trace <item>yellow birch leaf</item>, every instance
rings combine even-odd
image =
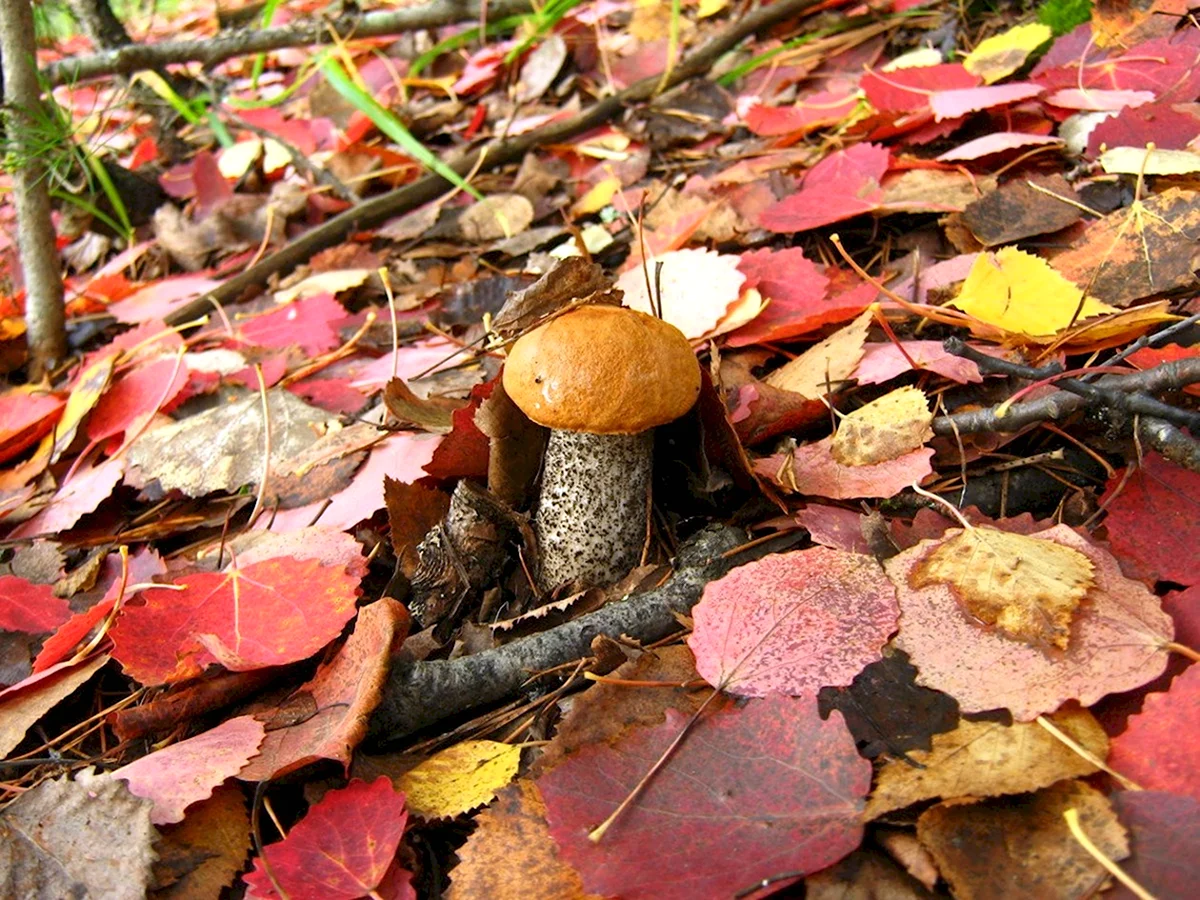
[[[957,298],[948,304],[985,323],[1007,331],[1034,337],[1049,337],[1079,321],[1118,310],[1091,297],[1085,298],[1082,291],[1040,258],[1012,247],[1005,247],[994,253],[984,252],[975,261]]]
[[[1031,53],[1052,38],[1053,34],[1049,27],[1039,22],[1014,27],[1001,34],[985,39],[963,60],[964,68],[983,79],[989,85],[1019,70]]]
[[[907,386],[893,391],[843,417],[831,445],[831,454],[838,463],[849,466],[873,465],[895,459],[921,447],[934,436],[930,426],[933,416],[928,407],[928,401],[924,393],[915,387]]]
[[[517,774],[520,760],[521,747],[490,741],[464,741],[440,752],[401,776],[396,785],[405,792],[408,808],[416,815],[426,819],[447,818],[466,813],[491,801],[499,790],[508,784]]]
[[[951,587],[967,613],[1012,638],[1037,646],[1047,644],[1066,649],[1073,613],[1094,582],[1092,561],[1075,549],[1047,540],[978,526],[960,532],[940,542],[912,571],[909,580],[914,589],[942,583]]]
[[[602,179],[598,182],[573,204],[572,213],[577,216],[590,215],[598,212],[610,203],[615,194],[621,187],[620,179],[614,176]]]

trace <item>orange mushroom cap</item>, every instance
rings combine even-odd
[[[693,406],[700,392],[700,367],[689,342],[677,328],[653,316],[623,307],[593,304],[572,310],[525,334],[510,349],[502,376],[506,393],[531,420],[553,429],[601,434],[635,434],[679,418]]]

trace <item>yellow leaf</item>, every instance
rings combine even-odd
[[[620,179],[614,176],[602,179],[576,201],[571,210],[573,215],[582,216],[596,213],[608,205],[621,186]]]
[[[988,85],[996,82],[1018,70],[1032,52],[1051,39],[1053,33],[1049,27],[1039,22],[1017,26],[1003,33],[984,40],[963,60],[964,67],[971,73],[980,76]]]
[[[521,747],[483,740],[462,742],[435,755],[400,777],[396,785],[406,794],[408,808],[416,815],[426,819],[448,818],[468,812],[491,801],[497,792],[515,778],[520,762]]]
[[[950,305],[985,323],[1008,331],[1035,337],[1049,337],[1078,321],[1097,315],[1116,312],[1116,309],[1090,297],[1084,298],[1081,290],[1040,258],[1011,247],[1005,247],[994,253],[981,253],[973,265],[959,295]]]
[[[1034,645],[1047,644],[1066,649],[1073,612],[1094,583],[1093,564],[1082,552],[1055,542],[984,527],[966,529],[939,543],[913,570],[909,579],[914,589],[936,584],[949,584],[968,614],[1014,639]]]
[[[1099,161],[1105,172],[1111,174],[1141,174],[1159,176],[1192,174],[1200,171],[1200,154],[1185,150],[1151,149],[1144,147],[1115,147],[1107,150],[1101,154]]]
[[[925,394],[917,388],[909,386],[895,390],[848,414],[842,419],[831,445],[831,454],[838,463],[849,466],[873,465],[895,459],[923,446],[934,435],[930,426],[933,417]]]

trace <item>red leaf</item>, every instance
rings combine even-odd
[[[1200,733],[1200,666],[1192,665],[1174,680],[1166,693],[1147,694],[1141,713],[1130,717],[1127,730],[1113,739],[1108,763],[1114,770],[1130,778],[1145,789],[1166,791],[1200,800],[1200,783],[1195,775],[1200,769],[1200,743],[1194,737]]]
[[[979,77],[967,71],[960,63],[908,68],[888,72],[868,71],[861,79],[860,86],[870,103],[880,112],[912,112],[929,108],[931,95],[936,91],[972,88],[980,83]]]
[[[870,497],[889,498],[932,473],[931,461],[935,451],[929,448],[919,448],[894,459],[872,465],[846,466],[834,459],[831,452],[833,437],[828,437],[819,441],[797,447],[793,452],[791,461],[781,454],[756,460],[753,467],[756,473],[793,492],[830,499],[848,499]]]
[[[705,587],[701,601],[693,608],[694,629],[688,643],[696,656],[697,672],[713,686],[744,696],[764,696],[773,692],[814,696],[824,686],[847,686],[866,665],[880,658],[882,648],[896,627],[899,613],[895,589],[873,557],[825,547],[772,555],[737,568]]]
[[[241,322],[239,329],[242,337],[250,343],[261,347],[282,348],[297,346],[308,356],[317,356],[337,346],[340,342],[336,324],[348,317],[345,309],[327,292],[301,299],[280,308]]]
[[[53,585],[35,584],[15,575],[1,575],[0,580],[0,631],[14,631],[36,634],[50,632],[68,620],[72,614],[67,601],[53,595]]]
[[[827,324],[854,318],[863,307],[842,305],[825,295],[831,281],[805,256],[799,247],[775,251],[767,249],[743,253],[737,268],[747,277],[743,288],[757,288],[769,304],[753,320],[733,333],[726,342],[732,347],[783,340],[801,335]]]
[[[1121,863],[1123,869],[1155,898],[1184,897],[1191,895],[1200,879],[1200,803],[1189,797],[1154,791],[1123,791],[1109,797],[1121,821],[1129,830],[1132,856]],[[1134,900],[1136,894],[1118,883],[1105,897],[1115,900]]]
[[[1196,548],[1200,546],[1200,474],[1170,462],[1155,452],[1146,452],[1140,467],[1121,484],[1125,474],[1118,472],[1108,484],[1100,505],[1109,509],[1106,524],[1111,545],[1118,556],[1137,565],[1140,576],[1149,581],[1166,580],[1188,585],[1200,582],[1200,573],[1196,565]]]
[[[486,479],[490,446],[489,440],[475,424],[474,417],[484,399],[490,396],[498,380],[494,380],[472,388],[468,405],[454,411],[452,415],[452,429],[433,452],[432,458],[424,466],[424,473],[440,479],[465,478]],[[412,482],[422,475],[409,476],[391,471],[390,475],[398,480]]]
[[[359,578],[349,575],[343,566],[324,566],[316,560],[281,557],[220,573],[187,574],[174,580],[184,591],[153,587],[141,593],[145,605],[126,605],[112,631],[115,657],[132,677],[147,685],[182,680],[199,674],[204,666],[217,660],[208,647],[236,655],[235,670],[246,670],[297,661],[310,656],[339,634],[354,612]]]
[[[1041,93],[1043,89],[1040,85],[1025,83],[1007,83],[1009,84],[935,91],[930,98],[930,105],[938,121],[964,116],[970,113],[1031,98]]]
[[[403,794],[397,793],[386,776],[380,776],[372,784],[355,778],[343,789],[329,791],[290,832],[283,841],[265,847],[263,853],[270,867],[271,874],[288,896],[295,898],[320,898],[326,900],[354,900],[374,891],[383,879],[394,857],[407,822]],[[279,898],[260,858],[244,879],[254,898]]]
[[[265,733],[263,725],[251,716],[239,716],[200,734],[149,754],[113,772],[113,776],[125,780],[134,795],[152,800],[151,822],[157,826],[182,821],[187,807],[212,795],[213,789],[242,769],[250,758],[256,755]]]
[[[859,144],[830,155],[813,167],[806,175],[800,190],[765,210],[760,217],[760,224],[767,229],[778,232],[799,232],[840,221],[875,210],[885,197],[880,182],[890,163],[890,152],[884,147],[872,144]]]
[[[109,497],[117,483],[123,478],[126,459],[122,456],[108,459],[96,465],[82,468],[74,473],[70,480],[63,485],[43,510],[13,530],[9,537],[30,537],[41,534],[53,534],[70,529],[85,515],[96,510],[105,499]]]
[[[863,831],[859,815],[870,781],[871,765],[855,753],[854,742],[838,713],[822,722],[813,699],[774,696],[701,718],[645,788],[599,842],[590,841],[587,834],[613,812],[679,734],[686,719],[672,709],[661,726],[633,730],[615,746],[589,744],[538,780],[552,835],[590,892],[629,899],[688,900],[731,896],[773,874],[816,871],[837,861],[858,846]]]
[[[66,401],[61,395],[31,388],[12,388],[0,396],[0,463],[10,459],[38,441],[52,430],[60,417]]]
[[[793,106],[773,107],[757,104],[750,107],[743,117],[749,130],[758,136],[778,136],[794,134],[805,134],[816,129],[841,122],[857,108],[858,99],[853,93],[826,91],[819,91],[798,100]]]
[[[188,383],[188,367],[180,361],[170,358],[163,358],[128,372],[107,389],[98,401],[87,421],[87,434],[90,441],[99,442],[125,432],[137,423],[138,427],[157,412],[169,412],[175,404],[171,403]]]
[[[1094,158],[1099,155],[1101,146],[1116,147],[1126,146],[1143,147],[1148,143],[1154,143],[1158,149],[1185,149],[1200,131],[1200,118],[1170,104],[1161,102],[1153,102],[1134,107],[1126,107],[1119,114],[1100,123],[1093,129],[1088,138],[1088,155]]]

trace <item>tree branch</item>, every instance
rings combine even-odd
[[[43,78],[52,86],[103,76],[132,73],[179,63],[196,62],[210,68],[231,58],[292,47],[328,44],[345,39],[374,37],[479,20],[483,4],[490,20],[528,13],[533,7],[529,0],[432,0],[422,6],[343,17],[334,22],[318,18],[286,27],[267,29],[248,29],[203,40],[164,42],[152,44],[135,43],[105,51],[64,59],[47,65],[42,71]]]
[[[705,530],[681,549],[677,570],[662,587],[604,607],[543,632],[488,651],[451,660],[395,663],[384,688],[383,699],[372,717],[368,740],[376,745],[398,741],[446,717],[498,701],[518,691],[532,673],[553,668],[589,655],[592,639],[602,634],[614,639],[625,635],[644,643],[662,638],[678,627],[677,613],[688,614],[708,582],[723,575],[732,565],[723,555],[745,541],[745,533],[733,527],[719,526]]]

